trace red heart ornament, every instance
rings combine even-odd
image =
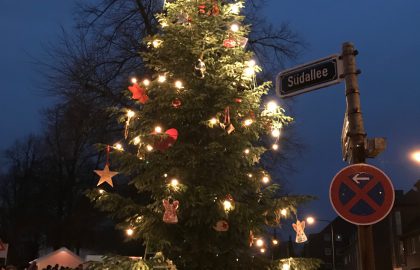
[[[129,90],[132,94],[132,99],[136,99],[139,100],[140,103],[145,104],[148,100],[149,99],[147,95],[145,90],[136,83],[131,86],[128,87]]]
[[[170,147],[175,143],[178,137],[178,132],[175,128],[171,128],[166,131],[164,137],[160,137],[155,140],[154,144],[154,148],[161,151],[167,150]]]

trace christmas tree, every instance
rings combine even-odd
[[[129,184],[137,190],[136,195],[132,198],[101,190],[95,190],[90,193],[91,198],[99,208],[122,220],[118,227],[126,230],[130,237],[141,239],[146,246],[147,251],[162,251],[164,255],[172,260],[178,269],[265,269],[273,264],[262,252],[272,243],[269,228],[278,226],[282,217],[293,216],[299,203],[305,201],[307,197],[293,197],[281,196],[280,186],[272,181],[269,173],[260,163],[260,157],[267,151],[279,151],[281,129],[292,120],[275,102],[261,104],[261,97],[267,94],[272,86],[271,82],[258,82],[257,73],[261,70],[251,52],[245,50],[250,26],[242,24],[244,18],[241,14],[243,1],[191,0],[166,1],[163,14],[157,15],[161,29],[159,33],[143,40],[150,49],[140,55],[151,73],[139,75],[128,88],[127,97],[133,100],[131,108],[124,108],[120,120],[125,123],[124,146],[119,144],[106,151],[112,153],[113,167],[130,180]],[[101,178],[99,182],[112,184],[112,177],[116,174],[110,170],[109,156],[105,169],[97,172]]]

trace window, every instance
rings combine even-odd
[[[325,248],[324,250],[324,254],[327,256],[331,256],[331,248]]]
[[[325,233],[323,237],[324,239],[324,241],[331,241],[331,235],[329,233]]]
[[[401,212],[400,211],[396,211],[395,214],[395,219],[396,229],[396,233],[398,236],[402,234],[401,216]]]

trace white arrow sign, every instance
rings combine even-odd
[[[370,177],[364,176],[359,176],[363,173],[356,173],[358,174],[354,175],[352,179],[355,183],[360,184],[360,181],[370,181]]]

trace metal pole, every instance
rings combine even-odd
[[[332,262],[333,270],[336,270],[335,263],[335,242],[334,244],[335,240],[334,235],[333,225],[334,224],[330,223],[331,236],[332,256]]]
[[[365,138],[366,136],[364,128],[360,102],[360,95],[357,77],[358,72],[356,68],[355,56],[357,53],[352,43],[347,42],[342,45],[342,58],[346,89],[347,110],[346,111],[349,123],[350,153],[349,164],[364,163],[366,158],[365,151]],[[361,262],[362,270],[375,270],[372,230],[372,225],[368,226],[358,226],[358,238],[359,252],[358,256]]]

